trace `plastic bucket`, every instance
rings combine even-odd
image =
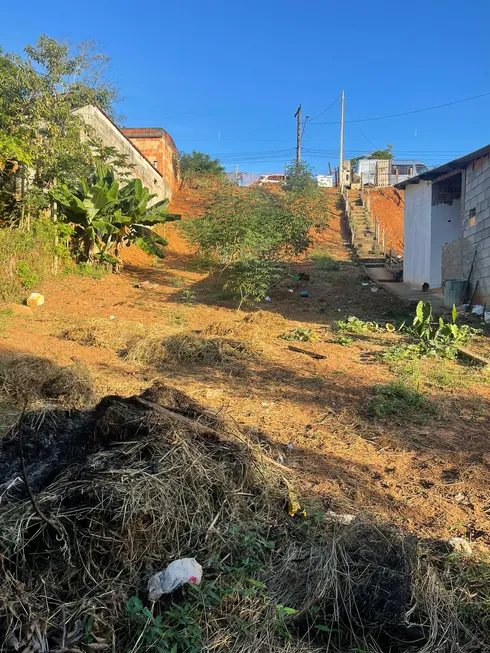
[[[447,279],[443,281],[443,288],[444,304],[445,308],[450,309],[453,305],[458,306],[462,304],[466,284],[466,280],[460,279]]]

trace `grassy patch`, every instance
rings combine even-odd
[[[339,262],[334,259],[331,255],[323,250],[319,249],[314,249],[310,254],[309,258],[315,263],[317,269],[324,272],[340,271],[340,266]]]
[[[339,335],[335,337],[334,336],[333,343],[342,345],[343,346],[348,346],[352,344],[353,343],[353,339],[351,337],[343,335]]]
[[[56,228],[50,220],[36,220],[30,232],[25,232],[18,229],[0,229],[0,299],[7,300],[18,300],[25,295],[25,291],[31,289],[53,274],[55,255],[57,251],[55,243]]]
[[[81,263],[70,265],[65,268],[64,273],[67,275],[74,275],[95,280],[99,280],[105,276],[110,272],[109,266],[101,264],[90,264],[82,261]]]
[[[373,417],[382,419],[391,416],[398,416],[410,421],[423,421],[434,413],[434,408],[427,398],[419,392],[399,381],[383,385],[374,386],[374,395],[369,401],[366,407],[367,414]]]

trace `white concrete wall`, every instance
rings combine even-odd
[[[440,288],[442,281],[442,274],[441,270],[442,266],[442,246],[459,238],[461,234],[461,199],[453,200],[451,204],[441,203],[432,206],[431,232],[430,247],[430,276],[428,280],[431,288]]]
[[[112,121],[108,118],[95,106],[88,105],[75,111],[83,120],[89,132],[94,134],[104,145],[116,148],[119,152],[125,155],[130,166],[129,172],[141,180],[148,189],[158,196],[152,201],[156,202],[167,198],[171,199],[173,190],[165,181],[162,176],[154,167],[122,133]]]
[[[416,286],[421,286],[426,282],[430,283],[431,269],[430,259],[431,247],[431,221],[432,187],[431,182],[421,181],[417,184],[408,184],[405,189],[404,212],[404,280]]]

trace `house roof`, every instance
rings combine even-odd
[[[441,175],[465,168],[467,165],[483,156],[490,154],[490,144],[486,146],[457,159],[451,161],[442,165],[398,183],[394,186],[399,189],[404,189],[408,184],[418,184],[421,180],[428,181],[435,179]]]

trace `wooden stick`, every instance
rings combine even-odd
[[[326,359],[327,357],[321,354],[304,349],[291,345],[289,345],[288,348],[289,350],[307,355],[317,360]]]
[[[190,428],[193,428],[197,431],[209,435],[217,435],[217,431],[194,420],[189,418],[169,408],[164,407],[156,403],[144,399],[136,396],[131,398],[133,401],[138,403],[147,408],[150,408],[165,415],[170,418],[178,421],[184,424]]]

